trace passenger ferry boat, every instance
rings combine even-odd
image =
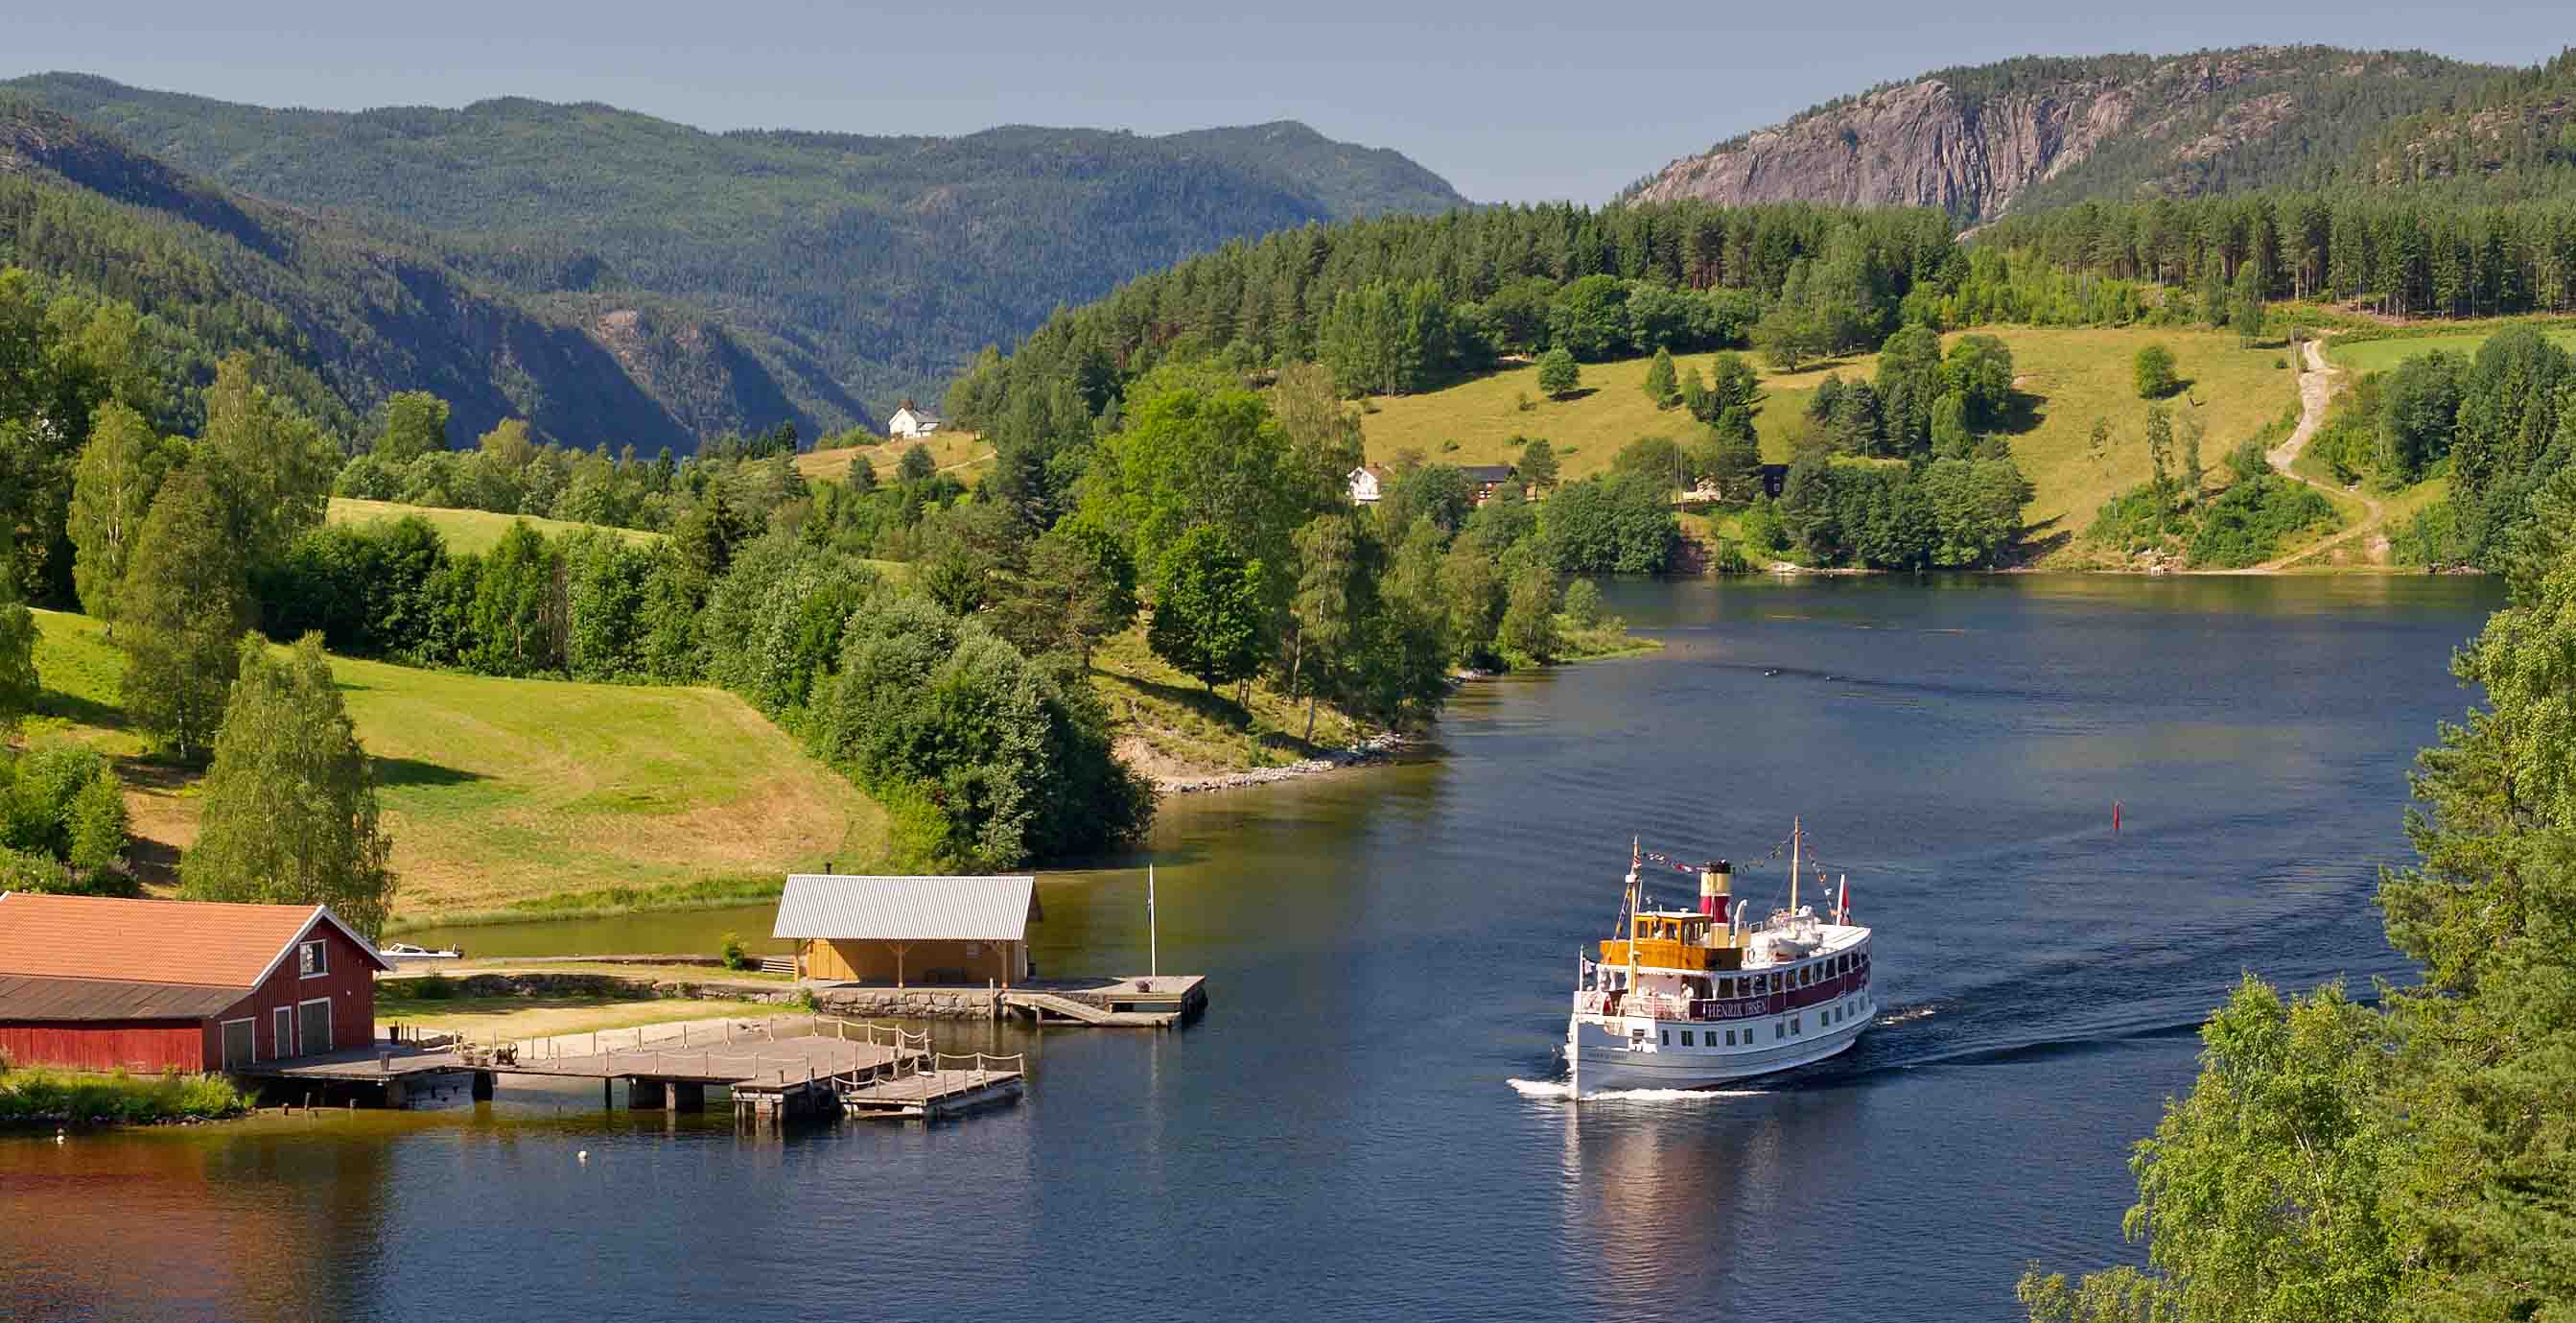
[[[1732,894],[1732,867],[1723,860],[1701,865],[1697,910],[1649,910],[1642,908],[1640,870],[1647,860],[1685,867],[1633,847],[1623,906],[1626,935],[1599,943],[1600,958],[1581,957],[1566,1046],[1574,1091],[1647,1088],[1704,1089],[1827,1059],[1852,1045],[1876,1015],[1869,928],[1849,922],[1847,879],[1828,917],[1798,903],[1802,832],[1792,825],[1788,907],[1756,921]]]

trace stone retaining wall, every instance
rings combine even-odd
[[[818,1008],[828,1014],[857,1017],[901,1017],[939,1019],[991,1019],[995,1013],[996,994],[991,990],[966,988],[933,989],[853,988],[819,989],[815,995]]]

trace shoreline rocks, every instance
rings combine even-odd
[[[1283,766],[1206,776],[1158,780],[1156,790],[1168,794],[1189,794],[1271,784],[1387,760],[1408,743],[1403,735],[1391,732],[1368,738],[1346,750],[1320,758],[1308,759]]]

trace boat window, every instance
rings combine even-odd
[[[1785,1025],[1779,1022],[1775,1021],[1774,1025],[1775,1035],[1775,1040],[1784,1038],[1786,1033]]]
[[[1659,1031],[1659,1043],[1662,1045],[1669,1045],[1671,1040],[1669,1031]]]
[[[1790,1021],[1790,1031],[1794,1034],[1802,1034],[1802,1026],[1801,1017],[1792,1017]]]
[[[1694,1035],[1693,1031],[1686,1030],[1681,1032],[1682,1045],[1688,1047],[1694,1045]]]
[[[1733,1046],[1736,1044],[1736,1034],[1734,1030],[1730,1029],[1725,1032],[1725,1046]]]

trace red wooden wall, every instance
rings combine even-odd
[[[0,1025],[0,1047],[17,1063],[106,1072],[121,1068],[140,1073],[158,1073],[172,1069],[191,1073],[213,1068],[207,1054],[205,1033],[196,1021],[89,1021]]]
[[[314,978],[301,977],[299,961],[293,952],[244,1004],[228,1009],[206,1023],[204,1037],[207,1070],[217,1068],[221,1058],[220,1021],[255,1016],[256,1056],[263,1061],[362,1046],[374,1038],[374,970],[361,954],[359,948],[327,921],[317,920],[299,941],[319,938],[329,943],[328,973]],[[275,1041],[273,1011],[282,1006],[300,1018],[299,1003],[316,997],[328,997],[332,1004],[332,1043],[328,1045],[293,1043],[281,1045]]]

